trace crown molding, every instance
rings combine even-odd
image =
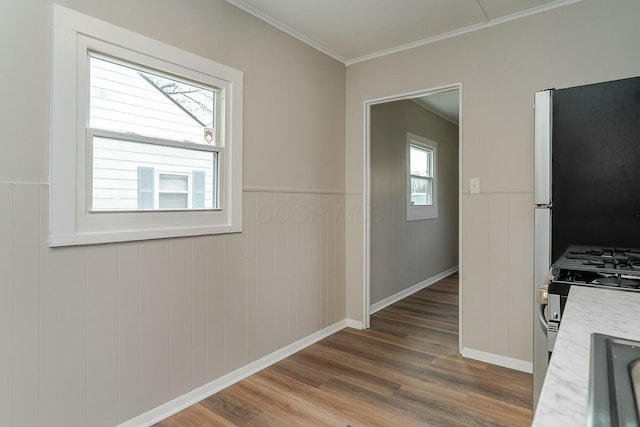
[[[392,48],[383,50],[351,59],[347,60],[345,64],[347,67],[354,64],[382,57],[411,49],[454,37],[494,26],[557,8],[580,2],[581,0],[559,0],[554,2],[539,6],[491,20],[487,22],[472,25],[455,30],[432,37],[409,43]]]
[[[317,50],[342,63],[347,66],[397,53],[433,43],[483,29],[547,11],[557,8],[577,3],[583,0],[558,0],[553,2],[501,17],[455,30],[435,36],[387,49],[382,50],[358,57],[348,59],[320,43],[308,37],[240,0],[225,0],[229,3],[293,37]],[[486,17],[487,16],[482,7],[480,1],[477,1]]]

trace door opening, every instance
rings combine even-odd
[[[373,100],[365,102],[365,196],[364,205],[366,210],[364,304],[363,328],[369,328],[371,314],[459,270],[462,266],[460,246],[460,220],[462,145],[462,116],[461,111],[462,85],[458,83],[447,86]],[[462,322],[461,298],[459,298],[459,334]],[[463,338],[459,335],[459,348]]]

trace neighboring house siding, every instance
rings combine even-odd
[[[203,126],[165,95],[141,76],[138,71],[101,60],[91,59],[92,72],[90,101],[91,105],[90,127],[100,129],[115,129],[119,131],[172,140],[195,142],[205,145]],[[205,177],[204,208],[213,208],[214,168],[215,153],[95,137],[93,148],[93,177],[92,210],[136,210],[140,208],[139,200],[138,167],[153,168],[156,182],[158,173],[188,174],[190,191],[193,183],[192,172],[203,172]],[[150,208],[157,208],[157,202]]]
[[[205,143],[203,136],[203,126],[187,114],[166,96],[150,84],[135,70],[118,66],[114,66],[108,62],[101,61],[92,64],[91,98],[92,114],[89,126],[93,128],[112,129],[115,123],[119,126],[127,126],[126,131],[144,135],[176,140]]]
[[[205,207],[211,207],[213,202],[214,166],[212,160],[214,153],[210,152],[185,150],[171,147],[158,146],[101,138],[96,138],[94,142],[93,160],[94,166],[93,189],[93,210],[105,210],[110,208],[120,210],[138,210],[138,167],[152,167],[156,176],[160,173],[188,174],[191,184],[193,171],[201,171],[205,173]]]

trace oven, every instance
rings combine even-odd
[[[584,286],[608,289],[615,291],[640,292],[640,249],[585,246],[570,246],[560,258],[552,265],[548,281],[546,313],[548,352],[552,352],[561,324],[563,314],[571,286]]]

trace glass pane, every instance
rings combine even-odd
[[[177,191],[188,192],[188,176],[184,175],[166,174],[159,174],[159,191]]]
[[[196,86],[192,84],[143,71],[130,66],[126,66],[90,56],[90,127],[125,133],[133,133],[152,137],[205,144],[215,144],[215,110],[217,89]]]
[[[195,170],[204,175],[204,184],[198,187],[199,194],[204,193],[204,203],[197,207],[207,209],[218,208],[216,194],[218,184],[217,165],[217,153],[213,152],[141,143],[97,136],[93,138],[92,173],[92,211],[119,211],[156,210],[162,208],[154,205],[155,198],[162,190],[171,191],[188,191],[188,178]]]
[[[188,195],[185,193],[159,193],[159,209],[186,209],[188,206]]]
[[[432,205],[432,180],[427,178],[419,178],[411,177],[411,206],[428,206]]]
[[[427,177],[431,176],[430,172],[431,166],[431,153],[430,151],[413,146],[410,146],[410,174],[415,175]]]

